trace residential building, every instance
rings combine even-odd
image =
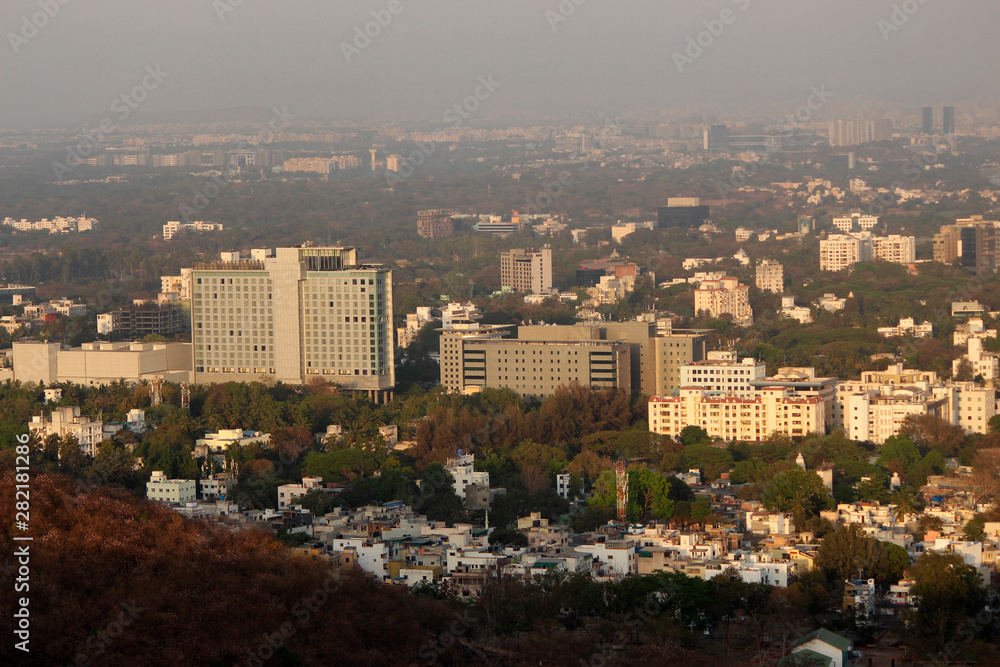
[[[184,231],[191,232],[222,231],[224,226],[219,223],[200,221],[183,222],[177,221],[170,221],[163,225],[163,240],[170,240],[179,233]]]
[[[779,312],[779,316],[797,320],[803,324],[807,324],[813,321],[810,308],[806,306],[795,306],[795,296],[786,296],[782,298],[782,306]]]
[[[147,498],[154,501],[174,503],[181,503],[194,502],[196,498],[196,481],[185,479],[168,479],[163,471],[153,471],[150,481],[146,483]]]
[[[191,279],[192,269],[188,268],[182,268],[179,276],[161,276],[161,293],[168,294],[177,294],[180,300],[190,301],[191,297]]]
[[[52,435],[57,435],[62,438],[71,436],[76,439],[81,451],[86,455],[93,457],[97,455],[100,444],[103,438],[103,424],[100,420],[95,421],[81,415],[80,407],[74,406],[62,406],[54,409],[47,418],[44,414],[33,416],[27,427],[42,440]]]
[[[303,477],[302,482],[298,484],[285,484],[277,487],[278,505],[279,510],[287,509],[291,507],[296,499],[307,494],[311,491],[316,490],[325,490],[322,477]]]
[[[933,112],[932,107],[922,107],[922,123],[921,127],[923,134],[934,134]]]
[[[881,327],[878,328],[878,333],[887,338],[903,336],[910,336],[916,338],[928,338],[933,336],[933,324],[925,320],[922,324],[916,324],[914,318],[901,318],[897,326]]]
[[[389,398],[395,384],[392,330],[392,271],[384,265],[359,263],[357,249],[350,247],[304,246],[253,251],[247,260],[233,253],[219,261],[202,263],[194,266],[192,311],[195,383],[267,379],[302,385],[315,378],[332,381],[349,391],[365,392],[376,401]]]
[[[757,288],[763,291],[769,291],[780,295],[784,290],[784,277],[783,266],[777,261],[768,259],[764,259],[756,266],[756,284]]]
[[[208,499],[213,498],[219,500],[226,500],[229,496],[230,492],[237,482],[236,476],[232,473],[216,473],[197,481],[199,494],[202,499]]]
[[[713,281],[703,281],[699,287],[694,291],[694,307],[696,314],[704,314],[710,317],[720,317],[724,314],[731,314],[734,322],[741,326],[750,326],[753,322],[753,315],[749,302],[749,287],[740,284],[737,278],[726,277],[721,280]]]
[[[980,275],[996,272],[1000,264],[1000,221],[984,219],[982,215],[973,215],[968,218],[957,219],[955,224],[942,226],[938,234],[933,237],[933,260],[949,264],[957,263],[966,268],[973,269]]]
[[[942,134],[947,136],[955,134],[954,106],[943,107],[943,116]]]
[[[833,226],[844,233],[848,233],[862,231],[870,231],[878,225],[880,217],[868,214],[862,214],[858,212],[854,212],[846,216],[833,217],[832,222]]]
[[[965,346],[970,338],[997,338],[998,334],[996,329],[986,329],[984,321],[981,317],[967,319],[967,322],[957,324],[953,333],[953,346]]]
[[[672,396],[683,386],[682,369],[684,365],[703,360],[707,355],[708,335],[700,332],[687,332],[673,330],[669,333],[660,333],[653,340],[653,351],[655,359],[654,384],[651,392],[644,384],[642,392],[647,395],[653,395]]]
[[[435,209],[431,210],[418,211],[417,218],[417,232],[421,237],[434,240],[446,238],[452,234],[454,229],[452,216],[456,213],[451,209]]]
[[[822,399],[824,404],[824,413],[827,427],[831,426],[833,422],[834,401],[836,393],[836,388],[839,380],[835,377],[817,377],[815,367],[780,367],[775,375],[751,381],[750,386],[755,392],[770,387],[778,387],[788,389],[794,397],[809,397],[816,396]]]
[[[37,221],[29,221],[25,219],[17,220],[8,217],[3,220],[3,225],[19,231],[46,231],[51,234],[61,234],[79,232],[92,231],[98,222],[95,218],[79,217],[57,217],[52,220],[44,219]]]
[[[850,267],[859,262],[868,262],[872,260],[873,254],[873,245],[870,235],[859,233],[854,235],[842,234],[835,234],[820,240],[820,271],[839,271]]]
[[[872,237],[872,259],[905,265],[914,263],[916,258],[915,249],[915,237],[896,235],[891,235],[884,237]]]
[[[196,440],[192,453],[192,458],[205,458],[211,456],[215,462],[224,467],[227,465],[227,454],[232,447],[240,448],[251,445],[269,446],[271,441],[270,434],[251,430],[235,429],[221,429],[216,432],[206,432],[203,437]]]
[[[817,307],[832,312],[843,310],[846,305],[846,298],[841,298],[832,293],[826,293],[815,302],[814,302]]]
[[[801,657],[802,662],[789,662],[789,664],[807,664],[824,665],[828,667],[847,667],[851,666],[850,652],[853,647],[852,641],[825,629],[821,628],[792,643],[790,653]]]
[[[692,425],[704,428],[710,436],[732,441],[760,441],[775,433],[784,433],[794,437],[801,437],[814,433],[824,433],[826,420],[824,399],[819,396],[797,397],[785,387],[768,387],[745,397],[713,394],[700,387],[681,387],[679,395],[672,397],[653,396],[649,402],[649,431],[677,438],[686,426]]]
[[[516,292],[546,294],[552,292],[552,246],[546,245],[538,251],[526,251],[522,249],[512,249],[501,253],[501,284],[503,288]]]
[[[645,229],[652,230],[656,228],[656,221],[648,221],[639,223],[633,222],[623,223],[619,223],[612,225],[611,230],[612,238],[615,242],[620,244],[623,239],[640,229]]]
[[[947,397],[917,386],[896,386],[886,385],[850,392],[850,383],[842,383],[838,388],[835,400],[840,408],[835,413],[835,424],[842,427],[846,436],[851,439],[879,444],[898,433],[904,422],[908,417],[928,414],[943,419],[948,419],[949,402]]]
[[[750,383],[764,378],[766,374],[766,364],[749,357],[737,360],[735,352],[709,352],[707,359],[686,364],[681,367],[681,387],[696,387],[712,393],[722,393],[728,395],[747,397],[755,392]]]
[[[986,308],[977,301],[960,301],[951,303],[951,314],[953,318],[960,318],[974,316],[980,317],[985,314]]]
[[[451,474],[454,480],[454,492],[462,499],[466,507],[477,509],[483,504],[476,501],[476,493],[484,488],[489,496],[490,476],[488,472],[474,470],[474,454],[463,454],[460,449],[456,457],[448,459],[445,466],[446,470]],[[485,508],[489,507],[488,501]]]
[[[676,227],[689,227],[702,225],[710,216],[709,205],[702,205],[699,198],[668,198],[667,206],[658,208],[657,226],[661,228]]]
[[[135,339],[150,335],[169,336],[187,329],[187,315],[179,305],[174,303],[159,304],[155,301],[137,300],[131,304],[97,316],[97,330],[100,335],[113,334],[117,337]]]
[[[962,375],[963,367],[968,369],[971,378],[981,378],[985,381],[992,381],[1000,377],[1000,355],[985,350],[982,338],[970,338],[966,341],[967,353],[952,361],[952,370],[955,377]]]
[[[482,313],[474,303],[470,302],[463,303],[457,302],[452,302],[442,308],[441,320],[443,329],[449,329],[454,328],[460,325],[468,325],[476,323],[482,319]]]
[[[852,146],[867,143],[892,140],[893,134],[893,122],[888,119],[867,120],[852,119],[850,120],[836,120],[830,121],[828,131],[828,140],[832,147]]]
[[[430,307],[417,307],[415,313],[406,314],[406,323],[405,327],[397,329],[397,345],[402,348],[407,348],[416,337],[420,330],[432,319]]]
[[[191,345],[186,343],[99,342],[85,343],[79,347],[62,349],[61,344],[36,341],[17,341],[12,345],[14,378],[25,383],[69,383],[92,386],[106,385],[122,380],[134,383],[158,378],[177,383],[189,381],[191,368]]]

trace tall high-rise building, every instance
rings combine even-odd
[[[753,324],[753,315],[749,300],[749,286],[739,284],[738,278],[725,277],[720,280],[707,280],[701,282],[699,288],[694,291],[694,307],[696,314],[704,312],[710,317],[719,317],[724,314],[732,315],[734,323],[741,326],[749,326]]]
[[[828,138],[830,145],[836,147],[857,145],[867,143],[891,140],[893,135],[893,125],[891,120],[887,119],[866,120],[855,119],[851,120],[837,120],[829,122]]]
[[[769,291],[778,294],[783,293],[783,266],[775,260],[765,259],[760,262],[756,268],[756,284],[757,288],[763,291]]]
[[[450,209],[436,209],[432,210],[418,211],[417,228],[418,234],[422,237],[430,239],[439,239],[449,237],[453,232],[453,216],[455,212]]]
[[[1000,266],[1000,221],[984,220],[982,216],[972,216],[969,218],[956,220],[956,224],[943,226],[933,239],[933,257],[935,261],[951,264],[957,261],[964,267],[974,269],[977,274],[994,273]]]
[[[516,292],[540,294],[550,293],[552,289],[552,246],[546,245],[538,251],[526,251],[522,249],[512,249],[501,253],[501,286]]]
[[[392,274],[384,264],[360,264],[354,247],[303,246],[252,251],[249,260],[227,252],[222,260],[196,264],[192,273],[192,340],[194,347],[194,382],[205,383],[267,379],[302,385],[317,377],[339,384],[346,390],[365,392],[375,401],[389,398],[395,383],[392,330]]]
[[[859,262],[867,262],[872,260],[873,247],[871,236],[865,232],[857,234],[834,234],[820,241],[820,271],[839,271]]]
[[[922,132],[925,134],[933,134],[934,130],[933,115],[933,111],[932,107],[926,106],[922,108]]]
[[[943,107],[943,134],[947,136],[955,134],[954,113],[954,107],[950,106]]]
[[[729,152],[729,131],[728,126],[721,124],[713,124],[709,129],[704,131],[703,138],[703,149],[710,152]]]

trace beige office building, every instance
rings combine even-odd
[[[92,386],[107,385],[120,380],[134,383],[159,377],[167,381],[179,383],[190,380],[192,364],[192,345],[185,343],[101,342],[84,343],[81,347],[62,349],[60,344],[34,341],[13,342],[13,378],[24,383],[71,383]]]
[[[546,294],[552,291],[552,248],[547,245],[538,251],[526,251],[522,249],[512,249],[501,253],[501,287],[517,292],[540,294]]]
[[[392,332],[392,271],[382,264],[360,264],[354,247],[322,247],[304,246],[252,251],[249,260],[225,252],[223,260],[197,264],[192,274],[192,329],[194,349],[194,381],[198,383],[269,380],[302,385],[315,377],[339,384],[346,390],[367,392],[374,400],[389,399],[395,383]]]

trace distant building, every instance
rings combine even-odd
[[[946,136],[955,134],[955,130],[954,107],[950,106],[943,107],[943,124],[942,133]]]
[[[836,312],[845,308],[846,304],[846,298],[841,298],[832,293],[826,293],[815,302],[816,306],[830,312]]]
[[[749,357],[738,360],[734,352],[709,352],[707,359],[688,363],[681,366],[681,387],[697,387],[713,393],[741,396],[751,396],[755,391],[750,383],[763,379],[766,374],[766,364]]]
[[[911,264],[916,261],[915,244],[915,237],[896,235],[891,235],[884,237],[872,237],[872,259],[905,265]]]
[[[132,304],[123,306],[108,313],[99,314],[97,318],[97,330],[100,335],[114,334],[118,337],[136,339],[152,334],[167,336],[187,330],[187,315],[179,305],[170,303],[160,304],[154,301],[138,300]]]
[[[871,262],[873,249],[871,238],[858,235],[836,234],[820,240],[820,270],[834,272],[848,268],[859,262]]]
[[[522,249],[512,249],[501,253],[501,287],[517,292],[541,294],[546,294],[552,292],[552,248],[547,245],[538,251],[526,251]]]
[[[851,120],[838,120],[830,121],[828,133],[829,144],[833,147],[851,146],[873,142],[887,141],[893,139],[893,125],[891,120],[887,119],[868,120],[855,119]]]
[[[192,344],[175,342],[169,343],[115,342],[98,341],[84,344],[77,348],[64,348],[60,344],[35,341],[17,341],[12,344],[14,379],[26,383],[70,383],[88,386],[103,386],[122,380],[133,383],[159,378],[176,383],[190,381]]]
[[[223,231],[223,225],[219,223],[200,221],[185,222],[175,221],[170,221],[163,225],[163,236],[164,240],[170,240],[177,234],[183,231],[203,232],[210,231]]]
[[[51,234],[62,234],[76,232],[92,231],[98,223],[96,219],[84,217],[57,217],[52,220],[44,219],[39,221],[15,220],[8,217],[3,220],[3,225],[19,231],[46,231]]]
[[[80,407],[75,406],[65,406],[55,408],[49,417],[42,415],[33,416],[28,428],[43,440],[52,435],[57,435],[62,438],[71,436],[76,439],[82,452],[86,455],[93,457],[97,455],[99,446],[103,438],[103,422],[92,420],[81,415]]]
[[[669,198],[667,206],[658,208],[657,226],[662,228],[699,226],[709,219],[710,212],[708,205],[702,205],[699,198]]]
[[[417,220],[417,232],[421,237],[434,240],[449,237],[453,232],[453,216],[455,211],[448,209],[435,209],[431,210],[418,211]]]
[[[769,291],[780,295],[784,291],[783,282],[783,266],[775,260],[765,259],[758,263],[756,270],[756,284],[757,288],[763,291]]]
[[[832,225],[842,232],[847,233],[861,231],[870,231],[879,224],[879,216],[867,215],[855,212],[847,216],[834,217],[832,220]]]
[[[921,127],[923,134],[933,134],[934,130],[933,111],[932,107],[926,106],[922,108],[922,125]]]
[[[811,323],[813,320],[810,308],[806,306],[796,306],[794,296],[784,296],[782,299],[782,306],[779,312],[779,316],[796,320],[803,324]]]
[[[917,324],[913,318],[901,318],[897,326],[883,327],[878,328],[878,333],[887,338],[903,336],[911,336],[915,338],[928,338],[933,336],[933,325],[926,321],[921,324]]]
[[[980,275],[994,273],[1000,266],[1000,221],[986,220],[980,214],[963,219],[957,219],[955,224],[942,226],[939,232],[933,236],[933,260],[951,265],[957,263],[966,268],[973,269]]]

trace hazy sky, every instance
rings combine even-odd
[[[75,124],[111,116],[113,100],[147,81],[129,121],[141,122],[144,113],[256,106],[285,108],[299,118],[441,118],[447,109],[476,91],[478,77],[491,75],[501,86],[481,104],[481,112],[615,112],[679,107],[737,109],[746,104],[774,100],[805,103],[811,85],[825,85],[839,99],[884,99],[904,106],[997,100],[1000,80],[1000,4],[995,0],[758,0],[394,0],[163,0],[153,3],[118,0],[40,0],[59,10],[52,18],[43,15],[39,0],[3,0],[4,43],[0,46],[0,127]],[[354,44],[355,29],[373,21],[372,10],[392,20],[347,62],[341,43]],[[707,20],[719,35],[701,34],[707,46],[679,71],[674,56],[705,30]],[[147,75],[147,65],[168,74],[160,83]],[[717,21],[726,9],[729,24]]]

